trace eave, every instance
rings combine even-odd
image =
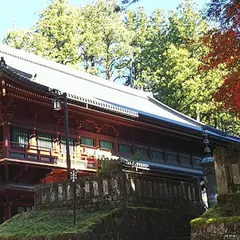
[[[15,72],[10,68],[6,65],[0,63],[0,77],[2,76],[7,78],[16,83],[24,87],[26,87],[26,86],[31,89],[36,90],[48,96],[49,98],[54,99],[55,95],[58,94],[56,95],[62,94],[59,90],[50,88],[44,85],[35,82],[27,78],[22,76]],[[114,106],[114,105],[103,102],[93,99],[68,93],[67,94],[68,102],[74,104],[78,105],[79,103],[83,103],[87,105],[87,107],[93,108],[98,108],[104,111],[110,112],[119,115],[127,116],[131,118],[136,118],[138,117],[138,113],[134,111],[119,107]]]

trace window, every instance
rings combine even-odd
[[[169,153],[167,153],[167,162],[170,164],[178,164],[177,158],[177,154]]]
[[[119,142],[118,146],[120,154],[121,153],[131,153],[131,145],[124,144],[120,144]]]
[[[86,137],[81,137],[81,144],[84,145],[91,146],[95,146],[94,141],[94,139]]]
[[[22,128],[12,127],[11,132],[11,141],[18,143],[21,145],[28,145],[28,132],[27,130]]]
[[[43,133],[38,133],[38,146],[39,148],[52,149],[53,137],[51,135]]]
[[[100,148],[109,149],[109,150],[113,150],[113,143],[109,141],[100,140]]]
[[[74,152],[75,150],[76,139],[70,138],[69,139],[69,146],[70,154]],[[60,144],[61,142],[61,152],[67,153],[66,152],[66,141],[65,137],[61,137]]]
[[[140,147],[136,147],[136,153],[140,155],[140,160],[146,160],[147,157],[148,159],[148,149],[146,148]]]
[[[164,155],[164,151],[154,150],[151,151],[152,160],[156,161],[157,162],[164,162],[165,156]]]
[[[185,165],[191,166],[191,158],[188,156],[180,156],[180,164]]]

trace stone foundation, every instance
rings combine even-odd
[[[148,222],[151,226],[155,224],[154,228],[160,229],[157,232],[156,230],[146,238],[141,238],[143,232],[142,230],[139,239],[158,239],[157,236],[167,236],[169,235],[178,237],[182,232],[189,240],[190,236],[190,221],[202,214],[204,210],[201,200],[198,181],[196,178],[184,178],[180,179],[179,177],[175,179],[171,176],[167,177],[154,176],[121,172],[117,176],[113,176],[106,178],[102,178],[95,176],[82,177],[76,181],[76,207],[80,210],[94,210],[103,209],[104,207],[119,208],[132,207],[145,207],[153,209],[152,215],[147,216],[139,215],[139,219],[137,220],[137,216],[127,216],[130,222],[122,226],[129,229],[127,236],[131,236],[131,227],[138,233],[138,224],[142,229]],[[46,184],[37,186],[35,190],[35,210],[46,210],[54,208],[62,208],[71,206],[73,197],[73,187],[71,181],[65,181],[67,182]],[[116,231],[112,238],[109,236],[100,239],[126,239],[119,237]],[[154,209],[158,209],[158,220],[156,222]],[[118,228],[113,227],[109,234],[114,231]],[[139,221],[134,226],[131,221]],[[92,234],[90,239],[95,239]],[[128,220],[124,216],[124,222]],[[136,239],[134,238],[125,238],[128,239]],[[163,210],[162,214],[159,210]]]
[[[239,221],[233,222],[231,221],[234,221],[234,218],[230,219],[226,218],[225,219],[226,222],[221,222],[207,223],[203,224],[199,223],[199,225],[194,226],[194,224],[192,224],[191,236],[191,240],[240,240],[240,218]],[[211,222],[211,218],[207,221]],[[224,221],[224,219],[219,219],[220,222],[220,220]]]

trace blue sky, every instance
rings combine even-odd
[[[38,19],[38,15],[43,8],[49,4],[49,0],[0,0],[1,8],[1,13],[0,36],[0,41],[8,30],[13,29],[14,24],[17,29],[27,29],[31,27]],[[175,8],[180,4],[181,0],[139,0],[138,4],[134,4],[134,7],[143,6],[147,12],[151,12],[158,8],[165,9],[163,10],[168,11]],[[87,0],[70,0],[71,3],[78,5],[82,5],[87,2],[90,2]],[[210,0],[195,0],[195,1],[200,9],[205,3]]]

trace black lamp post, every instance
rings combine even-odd
[[[204,132],[204,141],[205,147],[204,152],[204,156],[201,160],[200,164],[203,168],[203,171],[207,196],[208,202],[208,207],[210,207],[216,203],[217,201],[217,188],[215,172],[214,163],[214,159],[211,153],[211,151],[209,147],[209,142],[208,137],[206,132]]]
[[[77,171],[74,169],[72,169],[70,178],[71,178],[73,186],[73,225],[75,225],[76,221],[76,187]]]
[[[66,147],[66,153],[67,171],[67,178],[70,179],[71,163],[70,156],[69,139],[69,132],[68,115],[68,110],[67,97],[67,93],[62,93],[64,94],[59,94],[55,96],[55,98],[53,102],[54,110],[61,110],[62,106],[62,100],[64,104],[64,117],[65,129]]]

